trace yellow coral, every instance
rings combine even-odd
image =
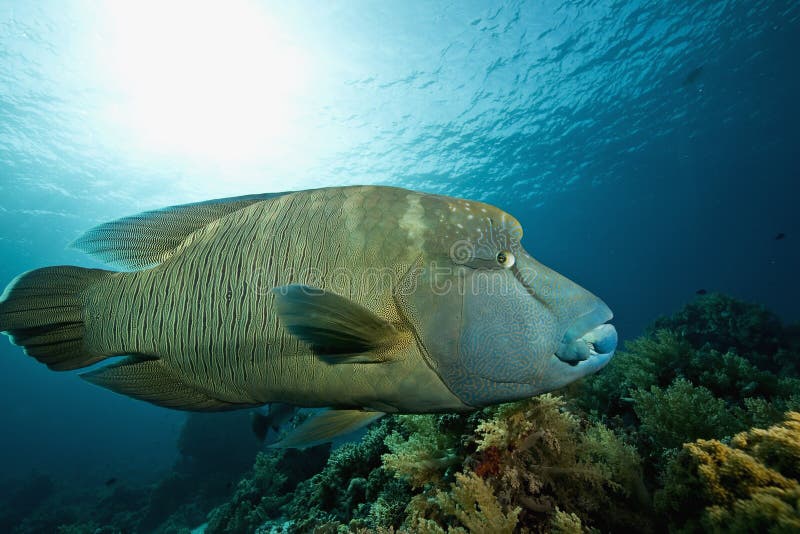
[[[558,524],[561,532],[575,531],[574,525],[586,525],[612,530],[626,524],[647,532],[648,526],[639,511],[647,509],[649,499],[642,483],[638,456],[634,448],[626,444],[611,431],[599,424],[591,426],[584,433],[580,420],[564,410],[564,400],[550,395],[543,395],[536,398],[485,409],[485,417],[474,431],[475,451],[462,460],[464,472],[455,474],[455,482],[445,489],[442,481],[449,478],[442,466],[458,447],[462,436],[444,437],[434,418],[427,416],[411,416],[400,419],[410,435],[397,431],[385,440],[391,452],[383,456],[383,466],[425,491],[414,497],[406,509],[405,531],[435,534],[458,534],[464,532],[512,532],[519,521],[527,529],[546,531]]]
[[[730,507],[718,506],[711,506],[706,510],[704,521],[708,529],[720,532],[739,532],[744,533],[761,531],[795,533],[800,531],[800,510],[797,505],[800,501],[800,488],[796,487],[787,490],[776,488],[766,488],[755,492],[747,499],[739,499]]]
[[[641,466],[641,461],[634,446],[627,444],[611,430],[599,423],[594,423],[583,434],[578,452],[581,464],[589,466],[601,476],[607,487],[633,499],[641,505],[648,505],[650,498],[644,484]]]
[[[700,440],[685,445],[682,453],[671,466],[667,486],[660,497],[663,510],[681,510],[683,506],[694,507],[703,514],[701,520],[707,530],[733,532],[765,531],[774,532],[800,532],[800,482],[796,479],[800,457],[800,413],[789,412],[785,423],[765,429],[755,429],[735,435],[729,446],[716,440]]]
[[[511,534],[517,526],[521,509],[517,507],[505,507],[499,502],[490,485],[475,473],[468,471],[456,474],[456,481],[450,485],[449,490],[438,490],[432,496],[418,495],[413,497],[406,510],[408,515],[401,531],[425,534],[465,534],[469,533],[486,534]]]
[[[447,467],[460,463],[462,459],[455,453],[453,437],[439,431],[433,415],[405,415],[398,418],[409,433],[407,437],[395,431],[386,437],[385,442],[390,451],[382,456],[383,466],[400,478],[405,478],[415,488],[438,483]]]
[[[734,437],[731,445],[741,448],[748,448],[752,454],[766,464],[780,471],[784,474],[796,478],[800,477],[800,414],[796,412],[788,412],[786,421],[782,424],[773,426],[767,429],[754,429],[747,433],[742,433]]]
[[[551,529],[551,534],[580,534],[584,532],[584,528],[580,519],[576,514],[564,512],[557,508],[556,509],[550,523]]]
[[[727,505],[737,498],[748,497],[754,487],[772,486],[787,489],[798,483],[783,476],[778,472],[767,467],[745,451],[729,447],[716,440],[699,440],[686,446],[688,452],[698,460],[698,472],[706,485],[706,490],[714,502]]]
[[[545,394],[528,400],[501,405],[495,408],[493,416],[481,422],[476,430],[478,451],[484,451],[493,447],[503,450],[508,449],[526,449],[540,441],[544,441],[550,448],[558,448],[560,444],[556,436],[568,434],[578,427],[578,420],[571,414],[561,411],[564,405],[564,399],[549,394]]]
[[[452,484],[450,492],[438,492],[436,499],[443,512],[456,517],[461,524],[473,533],[484,533],[511,534],[516,526],[521,509],[516,507],[504,512],[491,487],[481,478],[473,472],[456,473],[456,482]]]

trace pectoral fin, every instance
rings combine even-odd
[[[331,441],[337,437],[350,433],[367,425],[383,416],[383,412],[360,410],[327,410],[311,417],[295,429],[283,439],[268,446],[272,448],[305,448]]]
[[[390,344],[397,333],[396,327],[355,302],[331,292],[308,286],[295,284],[275,288],[276,309],[282,325],[294,336],[309,344],[314,352],[331,363],[374,363],[386,361],[386,351],[379,350]]]

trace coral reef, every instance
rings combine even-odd
[[[584,407],[614,416],[630,411],[630,394],[634,389],[665,388],[677,377],[708,388],[716,397],[739,403],[746,398],[756,397],[771,398],[788,396],[799,391],[800,359],[796,356],[798,344],[791,328],[783,329],[778,319],[760,306],[745,303],[724,295],[710,294],[698,298],[671,317],[658,319],[645,335],[625,345],[625,350],[619,352],[606,370],[585,382],[580,391]]]
[[[305,451],[272,449],[258,454],[250,476],[245,477],[238,483],[232,499],[216,508],[209,515],[209,521],[206,532],[211,533],[251,533],[259,526],[280,515],[281,507],[289,503],[295,489],[299,482],[312,476],[324,466],[329,454],[330,445],[322,445]]]
[[[653,386],[647,391],[639,389],[632,392],[633,408],[640,421],[639,432],[649,439],[649,449],[656,450],[678,448],[686,441],[717,436],[726,436],[740,429],[741,423],[728,408],[724,400],[716,397],[704,386],[695,386],[685,378],[677,378],[665,389]],[[682,414],[679,418],[674,414]]]
[[[596,419],[632,437],[645,461],[645,471],[651,487],[657,486],[657,475],[664,467],[664,462],[675,454],[682,444],[701,438],[722,438],[754,426],[767,426],[779,420],[786,411],[800,408],[800,360],[794,335],[783,327],[775,316],[761,307],[718,294],[708,294],[700,297],[671,317],[658,319],[645,335],[628,343],[604,371],[570,388],[571,404]]]
[[[800,528],[800,413],[788,412],[786,421],[765,430],[755,429],[737,434],[728,445],[717,440],[701,440],[686,444],[667,470],[665,488],[656,494],[656,506],[669,520],[674,530],[689,531],[736,532],[798,532]]]
[[[678,530],[721,529],[726,526],[746,531],[743,513],[753,514],[757,509],[774,511],[773,518],[759,516],[765,525],[774,525],[779,532],[783,513],[771,490],[722,508],[720,503],[666,497],[685,490],[686,497],[701,489],[697,483],[691,491],[684,487],[694,479],[690,475],[702,451],[733,479],[746,476],[753,464],[737,463],[744,451],[731,452],[725,444],[729,439],[732,446],[745,436],[742,432],[755,427],[767,427],[783,420],[785,412],[800,409],[800,354],[795,327],[784,328],[775,316],[761,307],[741,302],[723,295],[713,294],[701,297],[671,317],[658,319],[645,335],[627,344],[605,371],[570,389],[571,404],[630,437],[644,459],[645,476],[649,487],[658,491],[658,512]],[[670,507],[667,502],[681,502],[680,506]]]
[[[384,466],[400,477],[415,480],[415,488],[422,490],[409,505],[404,526],[408,531],[454,531],[459,528],[477,532],[512,531],[517,524],[520,529],[542,531],[554,520],[574,517],[585,524],[604,529],[621,528],[625,525],[636,525],[643,531],[650,530],[645,516],[633,510],[647,509],[636,452],[605,427],[593,425],[586,430],[579,419],[563,410],[563,400],[549,394],[534,399],[488,408],[482,412],[472,434],[459,436],[464,456],[453,482],[444,485],[445,476],[428,476],[424,484],[418,479],[417,460],[428,461],[429,453],[417,444],[434,441],[434,436],[417,436],[405,442],[387,438],[392,454],[384,456]],[[430,433],[438,432],[433,425],[416,425]],[[454,468],[450,461],[440,465],[442,470]],[[454,436],[449,439],[450,444],[458,442]],[[447,447],[448,454],[452,457],[452,449]]]
[[[800,370],[800,363],[793,359],[781,357],[780,349],[786,347],[786,337],[778,317],[761,306],[744,302],[720,293],[711,293],[700,297],[670,317],[663,317],[656,320],[652,328],[656,330],[662,329],[674,332],[687,341],[696,349],[707,347],[715,348],[719,350],[734,349],[758,367],[776,373],[797,375]]]
[[[518,507],[510,508],[503,506],[495,496],[492,486],[480,476],[472,472],[455,474],[456,480],[450,487],[448,491],[439,491],[436,496],[436,504],[445,516],[451,516],[464,527],[448,528],[448,532],[491,532],[499,534],[511,534],[517,526],[522,509]],[[425,523],[432,529],[437,528],[429,523]],[[422,517],[417,517],[416,521],[421,521]],[[419,529],[411,528],[412,532]],[[441,526],[437,525],[443,533]]]
[[[399,424],[394,418],[387,418],[371,428],[359,443],[347,443],[332,452],[324,469],[299,485],[291,503],[285,507],[287,517],[293,521],[297,532],[307,532],[319,525],[348,525],[354,528],[371,528],[395,526],[402,520],[404,508],[410,497],[408,487],[405,483],[393,479],[391,475],[381,468],[381,456],[387,451],[384,441],[389,433]]]
[[[280,473],[285,463],[284,452],[272,452],[269,462],[260,454],[253,477],[241,481],[233,500],[217,508],[212,514],[207,533],[231,533],[253,531],[258,524],[261,531],[309,532],[348,531],[478,532],[547,531],[553,523],[564,529],[570,522],[610,531],[634,524],[643,531],[651,530],[647,517],[649,506],[635,450],[604,426],[583,421],[565,411],[563,399],[546,394],[535,399],[489,408],[471,415],[428,415],[391,417],[372,427],[360,443],[348,443],[333,451],[321,471],[292,488],[285,486]]]
[[[384,441],[391,430],[397,428],[399,423],[392,419],[387,419],[371,427],[359,443],[346,443],[331,452],[329,444],[305,450],[270,450],[259,454],[252,474],[240,481],[233,498],[212,511],[207,530],[208,534],[251,532],[256,530],[282,532],[335,532],[339,529],[377,529],[399,525],[404,516],[404,509],[411,496],[407,484],[393,477],[381,467],[381,455],[387,451]]]
[[[428,484],[440,482],[448,468],[462,463],[463,455],[458,452],[459,435],[450,429],[442,429],[439,424],[443,417],[424,415],[409,415],[396,417],[404,432],[395,431],[386,437],[385,444],[391,452],[382,455],[382,466],[400,475],[411,484],[412,488],[419,488]]]

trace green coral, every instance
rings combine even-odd
[[[210,534],[219,533],[245,533],[254,531],[256,527],[263,523],[278,512],[280,507],[288,501],[290,495],[284,491],[288,477],[280,471],[279,465],[284,455],[283,451],[272,451],[258,454],[253,469],[253,476],[240,481],[237,487],[232,500],[213,510],[210,515],[207,530]]]
[[[232,534],[253,532],[256,528],[271,519],[276,519],[281,516],[283,507],[290,503],[295,488],[300,482],[321,469],[328,457],[329,446],[325,445],[312,448],[306,451],[272,449],[258,454],[250,476],[243,478],[238,484],[231,500],[214,509],[209,515],[209,521],[206,531],[210,534]]]
[[[641,421],[640,431],[647,435],[652,441],[651,448],[656,450],[679,448],[683,443],[701,438],[724,437],[742,429],[742,424],[728,408],[724,400],[717,398],[705,387],[692,385],[688,380],[677,378],[665,391],[653,385],[649,391],[639,389],[632,392],[635,412]]]
[[[800,428],[800,413],[790,412],[783,423],[766,429],[755,429],[737,434],[728,445],[717,440],[701,440],[686,444],[667,469],[665,488],[656,494],[656,507],[671,520],[673,530],[705,530],[719,532],[796,532],[800,527]]]
[[[671,317],[658,319],[644,336],[627,343],[604,370],[570,389],[573,405],[589,414],[593,419],[603,422],[632,437],[646,461],[645,468],[651,487],[658,485],[657,478],[667,459],[684,443],[700,438],[721,438],[755,426],[767,426],[780,420],[786,411],[797,409],[800,404],[800,380],[797,375],[797,344],[788,330],[784,331],[777,317],[759,306],[748,304],[726,296],[714,294],[700,297]]]
[[[385,437],[385,444],[389,451],[382,456],[382,466],[400,478],[408,481],[414,489],[428,485],[441,483],[448,469],[463,462],[463,451],[458,450],[461,442],[459,435],[451,429],[442,428],[442,423],[452,423],[453,416],[421,415],[408,415],[395,417],[400,427]]]
[[[557,508],[550,522],[551,534],[573,534],[585,532],[579,517],[572,513],[566,513]]]
[[[670,317],[658,319],[645,335],[626,344],[604,371],[586,381],[581,391],[581,401],[586,409],[614,415],[630,413],[631,393],[638,389],[648,390],[652,386],[666,388],[678,377],[709,389],[716,397],[738,404],[749,397],[785,397],[799,391],[800,361],[797,357],[797,344],[790,328],[783,329],[777,317],[761,307],[718,294],[703,295]]]
[[[584,431],[581,440],[581,446],[578,451],[580,462],[591,465],[634,507],[649,506],[650,498],[643,481],[641,466],[641,460],[636,448],[617,435],[614,431],[599,423],[591,423]]]
[[[779,373],[797,374],[800,369],[797,362],[786,365],[775,357],[779,349],[786,344],[786,337],[778,317],[761,306],[741,301],[718,292],[701,296],[670,317],[663,317],[655,320],[654,329],[666,329],[674,332],[691,343],[694,348],[710,347],[722,351],[732,349],[742,355],[750,355],[749,359],[760,368]]]
[[[312,531],[324,524],[350,525],[354,528],[370,528],[398,526],[404,517],[404,508],[411,496],[408,485],[381,468],[383,454],[388,452],[384,442],[387,436],[398,427],[399,423],[392,418],[387,418],[369,429],[365,437],[358,443],[347,443],[332,452],[324,469],[298,486],[291,501],[284,508],[285,515],[294,521],[294,529],[299,532]]]
[[[626,343],[624,349],[617,352],[613,359],[603,371],[581,382],[577,400],[585,409],[607,416],[632,414],[632,392],[641,389],[648,389],[652,386],[666,387],[680,374],[681,366],[690,359],[694,349],[688,342],[669,330],[657,330],[651,334]]]

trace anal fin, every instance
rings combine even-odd
[[[295,429],[287,436],[279,441],[268,446],[272,448],[305,448],[331,441],[337,437],[350,433],[367,425],[386,414],[382,412],[352,409],[330,409],[322,412],[311,417]]]
[[[113,391],[136,399],[143,400],[162,407],[191,411],[222,411],[242,408],[253,405],[233,403],[217,399],[185,382],[170,371],[158,360],[129,357],[121,361],[81,375],[85,380]]]

